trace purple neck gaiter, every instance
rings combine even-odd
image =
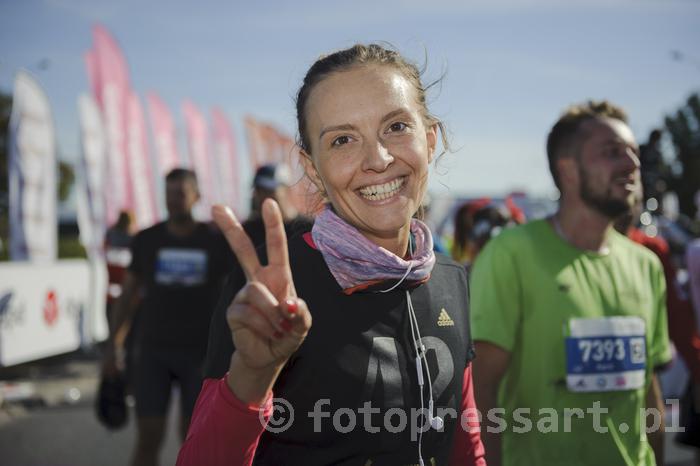
[[[426,281],[429,277],[435,262],[432,237],[429,228],[423,222],[412,218],[410,228],[414,243],[412,258],[406,260],[377,245],[365,237],[355,228],[342,219],[328,206],[316,218],[311,234],[314,242],[322,254],[333,276],[346,294],[386,282],[391,283],[401,282],[411,286]]]

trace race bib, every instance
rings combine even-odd
[[[645,385],[646,371],[646,357],[645,322],[641,317],[623,316],[588,319],[571,319],[569,326],[569,335],[566,339],[567,386],[570,391],[579,392],[596,392],[629,390],[641,388]]]
[[[157,284],[172,286],[195,286],[205,283],[207,276],[207,255],[205,251],[194,249],[166,249],[159,250],[156,262],[155,275],[155,280]]]

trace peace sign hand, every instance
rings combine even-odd
[[[287,247],[287,240],[280,208],[274,200],[266,199],[262,207],[265,228],[268,265],[264,266],[259,262],[254,245],[230,209],[220,205],[214,206],[212,210],[213,219],[222,231],[245,273],[247,281],[244,287],[237,293],[226,314],[235,349],[230,368],[228,382],[232,390],[244,401],[263,401],[285,363],[301,344],[309,331],[312,320],[305,302],[297,297],[290,268]]]

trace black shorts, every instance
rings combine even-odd
[[[200,392],[202,381],[202,368],[204,356],[201,352],[185,348],[147,347],[138,345],[134,350],[132,381],[133,392],[136,402],[136,412],[138,417],[157,416],[165,416],[168,409],[173,382],[178,384],[180,392],[180,407],[182,415],[189,418],[192,414],[196,400]]]

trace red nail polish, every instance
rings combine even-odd
[[[283,329],[286,332],[290,332],[292,328],[292,322],[286,319],[281,319],[279,323],[279,324]]]
[[[293,315],[297,313],[298,309],[298,305],[296,301],[297,300],[289,299],[285,302],[286,304],[288,313]]]

